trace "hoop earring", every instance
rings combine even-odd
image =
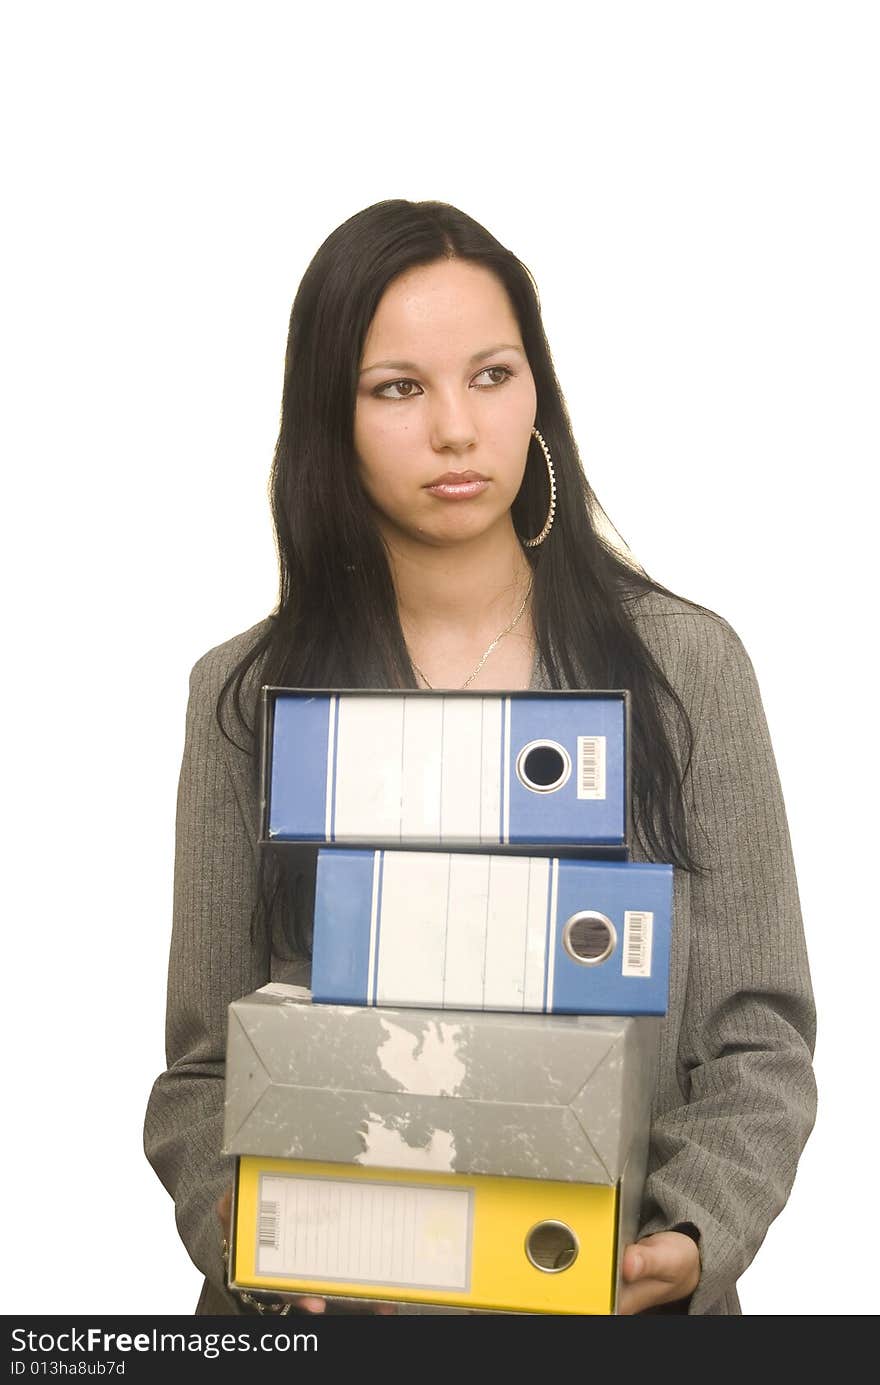
[[[544,526],[538,535],[531,539],[522,539],[521,541],[525,547],[532,548],[537,547],[545,541],[552,527],[555,517],[557,491],[555,475],[549,450],[542,436],[534,426],[531,431],[543,450],[547,466],[550,496],[548,512]]]

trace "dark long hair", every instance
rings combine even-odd
[[[406,270],[455,256],[490,269],[504,285],[517,318],[537,393],[536,425],[549,447],[557,477],[558,505],[553,531],[540,549],[525,550],[534,567],[533,618],[540,655],[552,686],[630,689],[633,709],[632,780],[634,828],[650,857],[701,873],[687,829],[683,793],[693,747],[693,732],[685,707],[636,630],[631,601],[647,591],[673,595],[624,558],[600,533],[596,520],[602,510],[585,476],[543,328],[536,282],[520,260],[471,217],[443,202],[386,200],[358,212],[327,236],[305,272],[293,302],[286,355],[280,430],[271,472],[270,491],[280,567],[279,603],[261,635],[230,674],[218,698],[217,719],[225,736],[223,708],[229,698],[256,764],[259,751],[257,729],[242,705],[242,683],[303,687],[411,688],[418,685],[404,642],[387,554],[358,476],[354,437],[356,392],[364,341],[382,295],[395,278]],[[520,491],[511,509],[517,533],[536,535],[546,519],[548,498],[544,457],[533,438]],[[262,854],[255,926],[266,925],[278,896],[289,901],[298,884],[283,855]],[[679,765],[665,717],[678,723],[687,754]],[[300,907],[294,933],[297,945],[308,947],[308,909]]]

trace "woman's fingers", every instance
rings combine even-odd
[[[326,1302],[323,1298],[315,1296],[304,1296],[295,1300],[296,1306],[307,1312],[318,1314],[326,1311]]]
[[[621,1268],[622,1280],[619,1297],[618,1312],[622,1315],[636,1314],[647,1308],[687,1298],[696,1288],[700,1275],[700,1261],[698,1247],[692,1238],[679,1232],[659,1232],[625,1248]]]

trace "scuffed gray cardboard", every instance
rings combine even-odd
[[[224,1154],[339,1162],[362,1166],[617,1184],[630,1162],[622,1198],[635,1204],[644,1172],[660,1020],[650,1017],[611,1017],[371,1008],[312,1004],[305,989],[275,983],[232,1004],[229,1009]],[[634,1236],[638,1207],[622,1206],[621,1234]]]

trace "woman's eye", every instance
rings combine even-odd
[[[495,366],[486,368],[479,374],[483,375],[500,374],[502,378],[498,380],[493,380],[489,386],[478,386],[478,388],[491,388],[503,384],[508,379],[512,377],[513,372],[507,366]]]
[[[420,389],[416,382],[411,380],[398,380],[389,382],[382,386],[375,392],[377,397],[381,397],[393,399],[403,399],[415,397],[411,392],[412,388]],[[403,390],[407,392],[392,395],[384,393],[390,389]]]
[[[413,398],[417,397],[416,391],[420,394],[424,392],[415,380],[402,379],[389,382],[381,386],[374,392],[377,397],[398,400]],[[496,388],[505,383],[513,375],[513,371],[505,366],[494,366],[485,368],[478,375],[483,376],[495,376],[500,378],[490,379],[488,384],[476,385],[477,389],[487,389]],[[386,393],[391,390],[397,393]]]

